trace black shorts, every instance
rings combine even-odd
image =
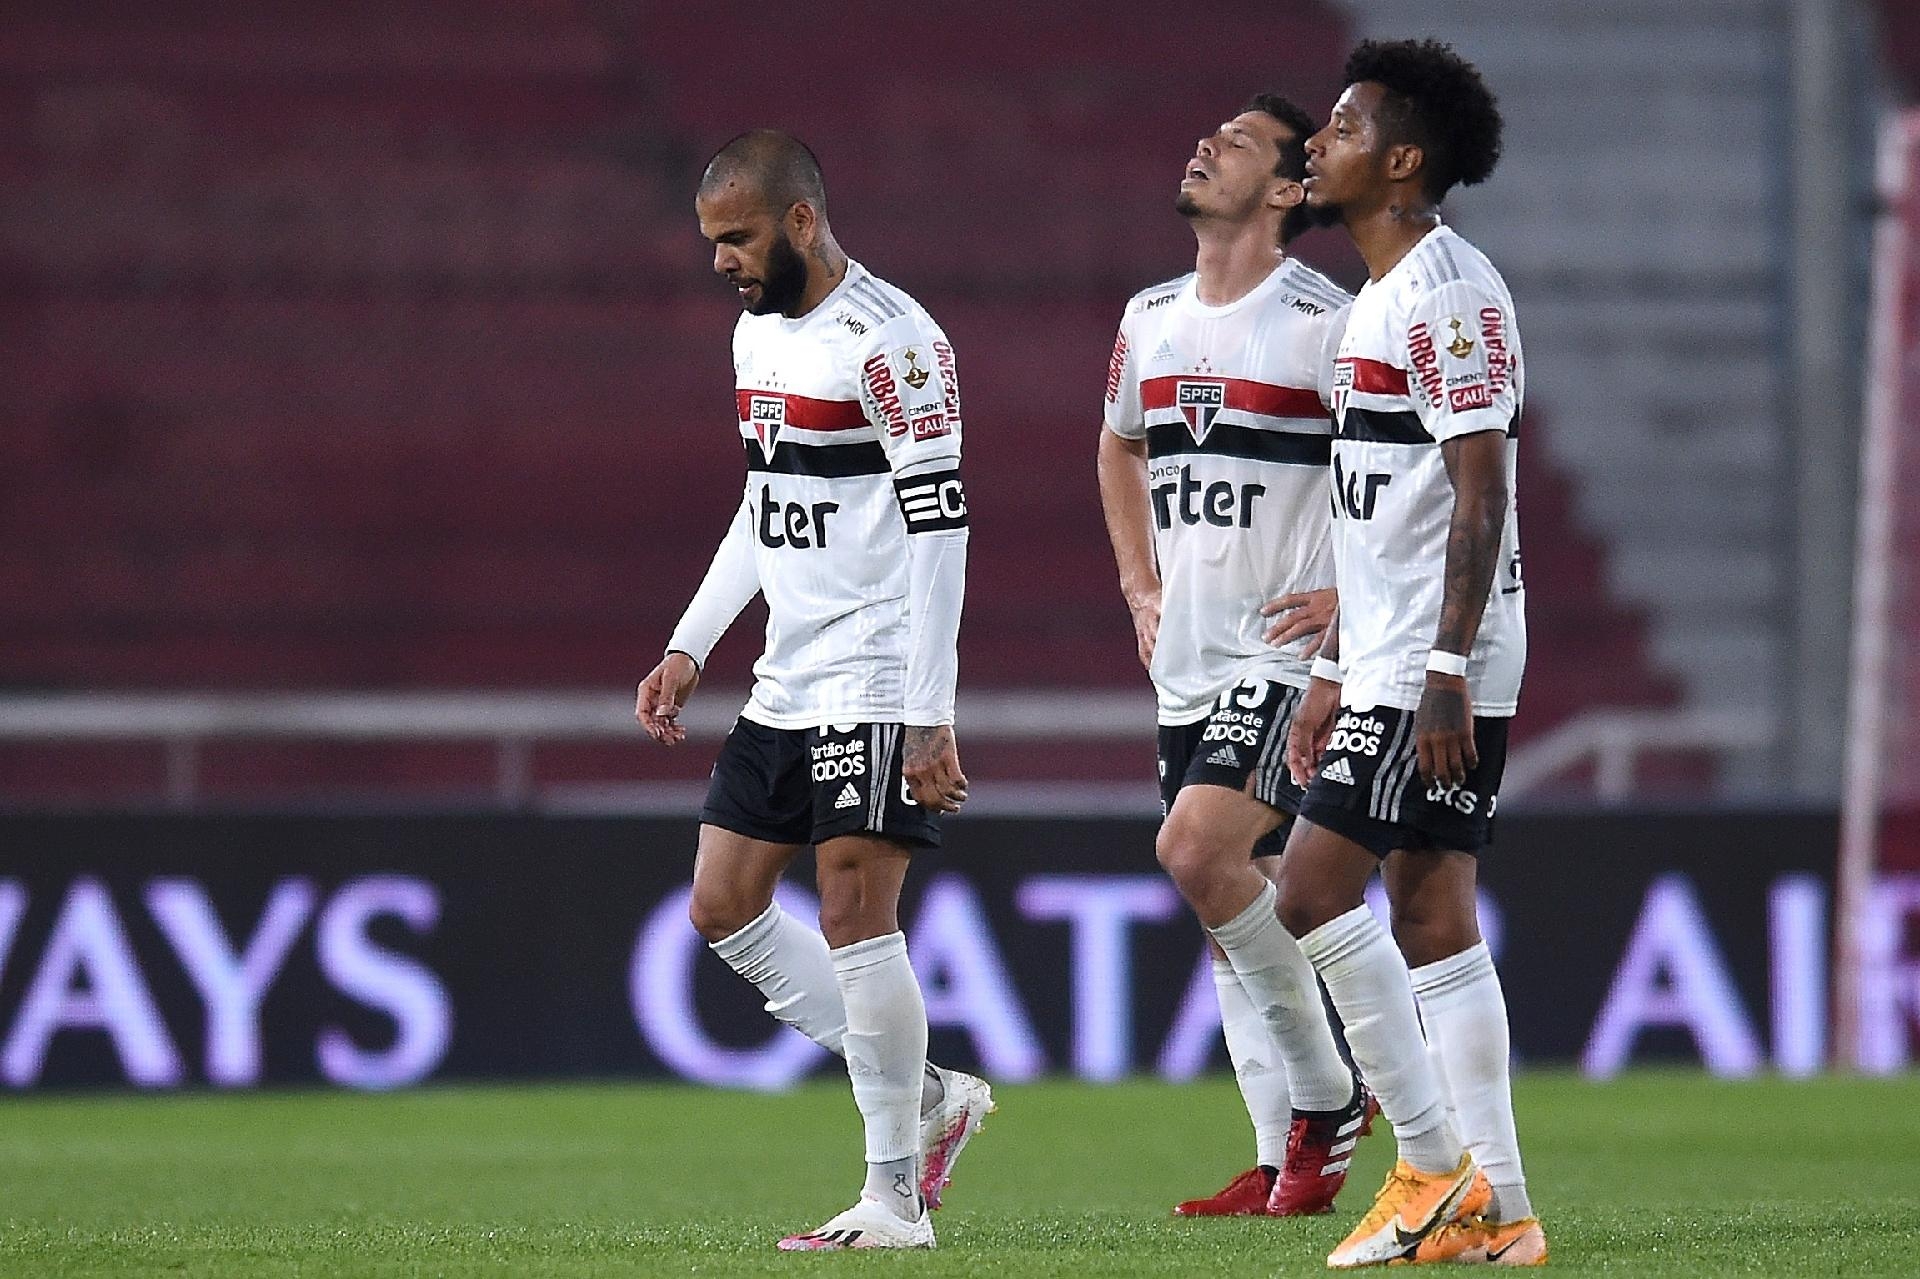
[[[1299,811],[1302,819],[1336,832],[1382,857],[1395,850],[1484,852],[1492,843],[1494,810],[1506,760],[1509,719],[1476,716],[1473,728],[1478,761],[1461,787],[1426,783],[1419,775],[1412,711],[1389,707],[1363,709],[1342,708],[1316,774]]]
[[[736,721],[715,763],[700,821],[757,839],[780,844],[817,844],[847,834],[874,834],[905,844],[937,848],[941,839],[936,815],[909,800],[902,775],[904,726],[894,723],[869,723],[801,729],[774,729],[742,717]]]
[[[1161,725],[1158,734],[1159,777],[1164,818],[1182,787],[1206,783],[1249,792],[1257,799],[1282,813],[1287,819],[1253,846],[1252,856],[1277,856],[1282,852],[1303,792],[1292,780],[1285,763],[1286,735],[1303,693],[1278,681],[1255,678],[1241,681],[1222,694],[1207,717],[1186,725]]]

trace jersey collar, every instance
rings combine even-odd
[[[1228,316],[1260,300],[1276,288],[1283,279],[1291,274],[1295,260],[1289,255],[1279,261],[1269,274],[1239,299],[1219,306],[1209,305],[1201,301],[1198,295],[1198,279],[1197,271],[1187,283],[1180,296],[1181,304],[1197,315],[1208,318],[1218,318]]]
[[[841,281],[811,310],[803,316],[792,318],[782,315],[773,316],[789,331],[797,331],[820,317],[827,315],[845,296],[849,289],[868,273],[860,263],[849,256],[847,260],[847,268]]]

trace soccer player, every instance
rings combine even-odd
[[[1371,1101],[1339,1054],[1310,965],[1277,920],[1271,873],[1301,794],[1288,775],[1284,755],[1287,724],[1309,679],[1310,652],[1334,611],[1326,483],[1332,429],[1326,404],[1335,345],[1350,297],[1283,249],[1311,220],[1302,185],[1310,117],[1284,98],[1266,93],[1197,144],[1174,206],[1192,226],[1198,246],[1195,272],[1139,293],[1128,305],[1114,348],[1097,459],[1104,512],[1141,656],[1157,689],[1159,775],[1166,814],[1157,844],[1158,858],[1213,936],[1214,974],[1225,1038],[1256,1136],[1256,1165],[1212,1196],[1179,1204],[1178,1215],[1298,1215],[1330,1211]]]
[[[744,309],[733,336],[738,422],[747,468],[744,498],[662,660],[639,687],[635,712],[650,736],[670,746],[685,739],[679,716],[715,643],[756,592],[768,599],[766,643],[750,698],[719,754],[702,814],[689,913],[715,953],[764,993],[771,1014],[845,1058],[865,1132],[867,1175],[857,1203],[815,1230],[781,1240],[782,1250],[934,1246],[930,1217],[957,1156],[994,1104],[983,1080],[926,1065],[926,1012],[896,913],[911,850],[939,845],[938,814],[957,812],[969,793],[951,730],[968,521],[960,474],[961,419],[953,349],[924,308],[844,254],[827,223],[823,180],[814,154],[790,135],[759,129],[732,140],[707,165],[695,202],[701,230]],[[816,847],[820,931],[785,915],[773,898],[777,879],[806,844]]]
[[[1476,857],[1491,845],[1495,804],[1525,662],[1526,634],[1513,479],[1525,373],[1511,294],[1487,258],[1441,222],[1439,203],[1455,185],[1484,182],[1499,159],[1502,116],[1477,70],[1439,42],[1364,43],[1352,54],[1330,123],[1308,141],[1308,204],[1338,215],[1370,270],[1347,321],[1335,368],[1334,543],[1340,610],[1289,738],[1289,764],[1309,787],[1281,865],[1280,913],[1320,975],[1342,1019],[1353,1056],[1395,1130],[1400,1158],[1371,1209],[1328,1259],[1336,1269],[1408,1260],[1543,1264],[1548,1250],[1522,1175],[1508,1076],[1509,1032],[1501,984],[1476,922]],[[1379,864],[1391,906],[1393,938],[1363,904],[1363,888]]]

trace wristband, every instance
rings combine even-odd
[[[1429,672],[1458,677],[1466,677],[1469,662],[1465,655],[1435,649],[1430,651],[1425,669]]]
[[[670,647],[665,650],[664,656],[670,656],[676,653],[687,657],[696,666],[696,673],[703,673],[703,662],[691,652],[682,648]]]
[[[1337,684],[1343,682],[1343,674],[1342,669],[1338,663],[1330,659],[1316,657],[1313,662],[1311,669],[1311,678],[1332,682]]]

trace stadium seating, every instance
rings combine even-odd
[[[975,534],[963,662],[968,680],[997,686],[1137,684],[1140,677],[1096,505],[1092,460],[1106,352],[1127,293],[1188,268],[1192,244],[1168,207],[1178,162],[1195,137],[1284,64],[1289,87],[1317,110],[1332,96],[1344,39],[1340,19],[1315,0],[1233,9],[1258,39],[1195,33],[1180,13],[1121,30],[1095,5],[850,8],[872,37],[855,50],[803,16],[771,20],[747,3],[652,8],[630,19],[579,3],[228,6],[171,4],[131,26],[54,5],[0,35],[0,363],[11,391],[0,442],[0,686],[36,688],[622,686],[636,678],[701,573],[738,492],[726,347],[733,306],[711,279],[689,205],[700,156],[740,126],[778,121],[807,135],[827,162],[836,224],[852,251],[927,302],[960,350]],[[1534,734],[1596,703],[1669,704],[1679,691],[1650,661],[1645,618],[1608,589],[1620,576],[1587,517],[1605,484],[1575,489],[1554,401],[1560,371],[1540,379],[1521,481],[1535,654],[1521,731]],[[485,760],[396,749],[374,758],[257,751],[207,770],[215,790],[305,779],[485,780]],[[1112,763],[1007,748],[1004,767],[1099,777]],[[0,790],[52,782],[13,752],[0,752]],[[1328,233],[1306,252],[1351,281],[1355,259]],[[736,27],[758,35],[738,57],[710,56]],[[740,676],[751,643],[729,641]]]
[[[1553,415],[1542,458],[1570,482],[1568,515],[1607,549],[1600,582],[1643,621],[1644,660],[1688,708],[1780,715],[1756,690],[1788,686],[1787,608],[1796,480],[1780,352],[1786,336],[1780,309],[1791,283],[1776,236],[1786,217],[1784,186],[1754,179],[1778,136],[1785,37],[1773,14],[1757,6],[1676,6],[1661,0],[1625,0],[1604,6],[1561,0],[1498,9],[1464,0],[1357,0],[1349,6],[1359,36],[1441,29],[1497,83],[1507,124],[1505,152],[1495,181],[1450,202],[1458,226],[1493,245],[1519,303],[1536,404]],[[1771,752],[1734,753],[1716,782],[1729,792],[1776,796],[1780,773]],[[1529,558],[1540,548],[1540,521],[1528,520]]]

